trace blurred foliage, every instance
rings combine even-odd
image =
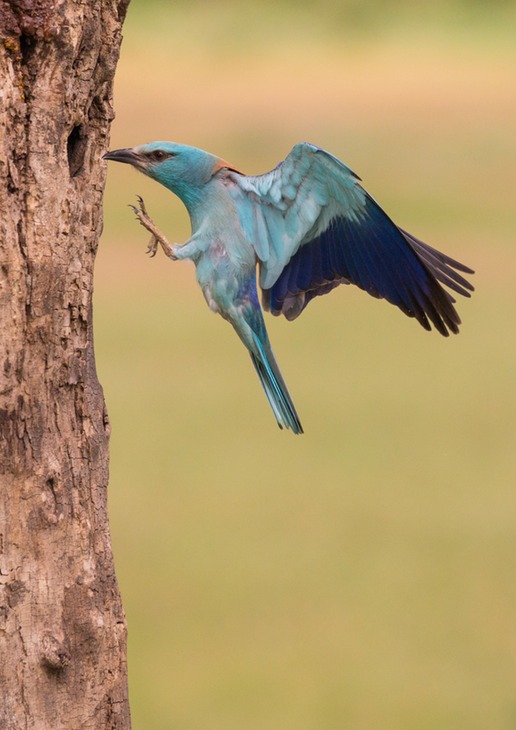
[[[189,236],[189,223],[180,203],[152,182],[121,165],[109,167],[104,235],[97,260],[95,302],[97,363],[113,427],[110,497],[115,557],[129,623],[131,698],[135,730],[264,730],[456,730],[508,730],[516,724],[516,571],[515,328],[514,292],[516,209],[512,200],[515,181],[514,4],[469,2],[377,2],[173,3],[143,0],[131,3],[117,80],[112,148],[172,138],[210,149],[251,174],[272,168],[298,140],[309,139],[338,155],[364,178],[364,184],[400,224],[477,270],[473,300],[458,302],[464,323],[461,335],[447,340],[427,333],[392,307],[347,286],[312,304],[296,323],[267,318],[273,346],[307,432],[302,438],[278,431],[245,352],[229,326],[209,313],[189,265],[144,257],[147,235],[135,222],[126,204],[142,193],[152,216],[173,241]]]
[[[494,39],[512,44],[516,17],[516,7],[511,0],[494,0],[488,4],[480,0],[388,0],[384,3],[380,0],[321,0],[316,7],[307,0],[264,0],[243,6],[236,0],[220,0],[216,3],[200,0],[171,3],[166,0],[133,1],[130,11],[129,23],[137,21],[140,30],[147,28],[157,35],[174,36],[177,29],[190,30],[175,39],[181,44],[208,47],[217,45],[221,48],[251,47],[258,44],[263,48],[274,42],[289,44],[296,40],[331,42],[335,40],[342,42],[343,37],[377,38],[385,33],[408,34],[412,31],[418,35],[432,33],[435,37],[441,31],[447,35],[454,33],[457,40],[466,35],[470,40],[474,33],[478,42]]]

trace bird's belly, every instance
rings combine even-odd
[[[237,296],[239,288],[239,281],[238,270],[230,259],[224,247],[220,244],[211,247],[199,257],[196,263],[196,275],[209,308],[213,311],[222,315],[230,309]]]
[[[225,317],[232,309],[239,300],[242,281],[252,275],[256,266],[254,252],[249,246],[240,241],[235,241],[233,245],[227,245],[223,238],[216,237],[200,254],[196,260],[196,276],[207,303],[211,310]]]
[[[216,313],[220,313],[221,309],[220,309],[218,293],[211,284],[205,284],[202,288],[203,293],[206,301],[211,311]]]

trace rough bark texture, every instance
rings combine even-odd
[[[101,159],[112,118],[112,88],[127,0],[0,0],[0,724],[1,730],[128,729],[130,724],[127,694],[125,620],[114,572],[107,515],[108,448],[109,426],[94,363],[91,310],[94,258],[102,225],[101,202],[106,168]]]

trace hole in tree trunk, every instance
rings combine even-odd
[[[22,65],[27,65],[34,50],[36,45],[35,39],[31,36],[27,34],[23,33],[20,36],[19,41],[20,51],[22,59]]]
[[[70,173],[70,177],[74,177],[79,174],[82,170],[87,143],[87,137],[85,128],[83,124],[74,126],[68,138],[67,145],[68,162]]]

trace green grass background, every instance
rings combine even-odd
[[[172,241],[187,239],[190,225],[179,201],[128,167],[110,165],[105,201],[105,228],[97,260],[94,308],[97,364],[112,423],[110,509],[116,564],[129,624],[130,690],[134,730],[509,730],[516,727],[516,416],[515,359],[516,16],[511,3],[264,2],[256,4],[132,1],[117,76],[112,148],[169,138],[209,149],[250,174],[272,169],[297,141],[309,140],[330,150],[363,176],[365,186],[403,227],[476,269],[474,299],[458,302],[464,325],[460,336],[447,339],[427,333],[393,307],[346,286],[313,303],[296,323],[267,318],[271,341],[307,432],[301,438],[277,429],[248,357],[229,326],[208,311],[189,264],[144,257],[147,237],[126,206],[141,193],[152,216]]]

